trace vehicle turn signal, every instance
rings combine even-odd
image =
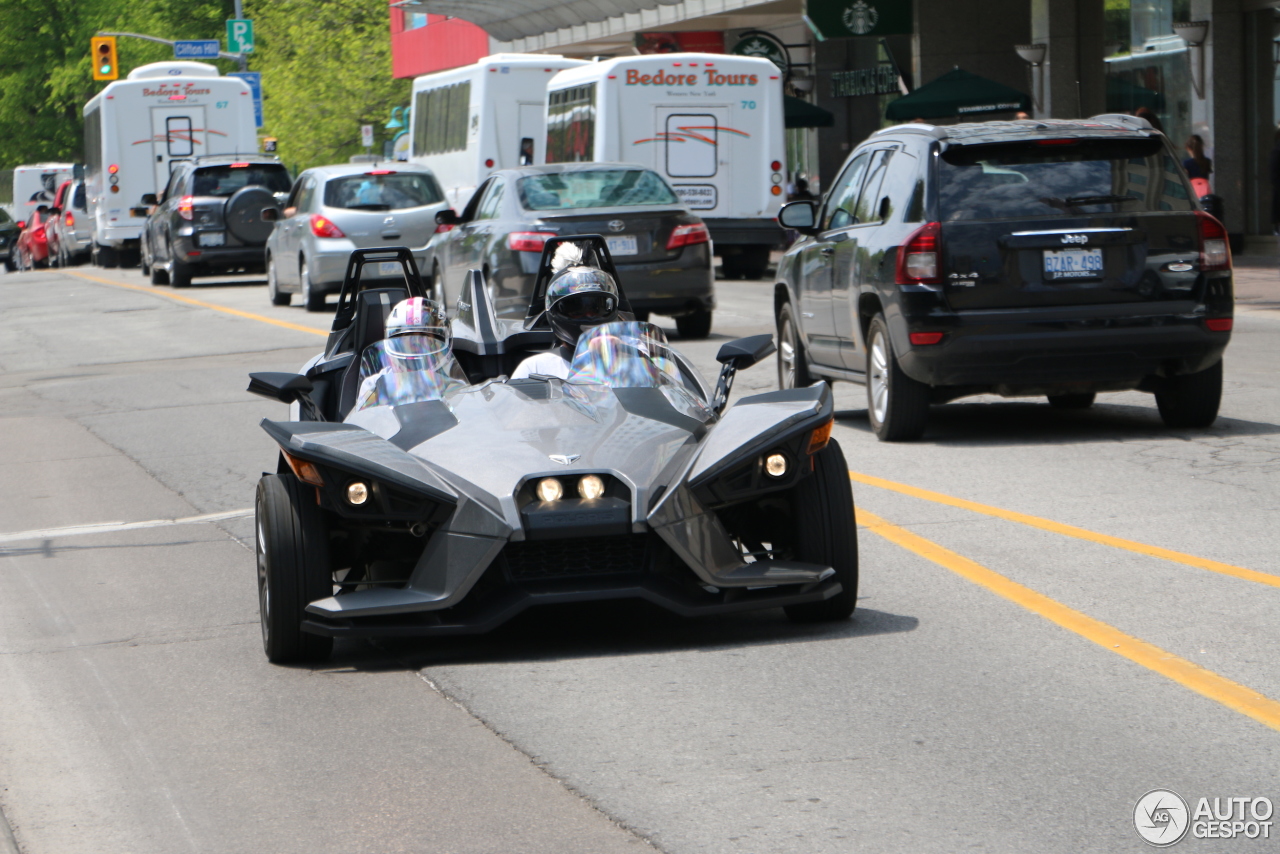
[[[513,232],[508,235],[508,247],[514,251],[542,252],[546,240],[558,236],[551,233],[525,232]]]
[[[667,250],[673,250],[684,246],[700,244],[709,242],[709,233],[704,223],[678,225],[672,232],[666,244]]]
[[[912,233],[898,249],[895,282],[900,285],[911,284],[940,284],[942,280],[939,272],[941,223],[931,222],[922,226]]]
[[[310,218],[310,226],[314,235],[321,238],[344,238],[345,234],[332,222],[320,214],[312,214]]]
[[[1205,211],[1196,211],[1201,252],[1200,267],[1202,272],[1228,270],[1232,267],[1228,236],[1222,223]]]
[[[188,221],[193,220],[194,200],[194,196],[185,196],[180,198],[177,207],[177,211],[180,217]]]
[[[285,452],[284,457],[292,472],[303,482],[318,487],[324,483],[317,467],[312,463],[293,456]]]
[[[814,429],[811,435],[807,450],[807,454],[813,454],[825,448],[829,441],[833,426],[833,419]]]

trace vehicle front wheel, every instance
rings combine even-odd
[[[831,566],[842,591],[825,601],[786,606],[785,613],[795,622],[810,622],[844,620],[852,614],[856,606],[858,582],[858,557],[855,509],[847,464],[838,443],[831,439],[827,446],[813,456],[813,472],[795,488],[794,499],[796,554],[797,560]]]
[[[257,570],[261,628],[266,656],[272,663],[315,662],[326,660],[332,651],[332,638],[306,633],[301,628],[307,603],[332,595],[332,585],[323,520],[310,488],[304,487],[293,474],[264,475],[259,481],[255,505]]]
[[[712,325],[713,311],[703,308],[689,314],[683,315],[675,318],[677,329],[681,337],[685,339],[704,339],[710,335]]]
[[[871,323],[868,335],[867,368],[866,383],[869,419],[873,430],[881,441],[910,441],[918,439],[923,435],[928,415],[930,391],[928,386],[909,377],[902,371],[894,353],[883,314],[878,314]]]
[[[269,256],[267,262],[267,293],[272,304],[276,306],[288,306],[291,302],[291,294],[286,292],[281,292],[278,285],[277,270],[277,266],[273,256]]]
[[[803,388],[812,385],[816,378],[809,373],[800,333],[795,318],[795,311],[790,303],[784,303],[779,310],[777,319],[778,333],[778,377],[780,389]]]
[[[308,263],[304,257],[300,262],[299,276],[300,276],[302,300],[307,312],[318,312],[324,310],[325,304],[325,293],[314,287],[311,280]]]
[[[1048,400],[1052,408],[1068,410],[1081,410],[1090,408],[1094,404],[1096,397],[1096,393],[1076,393],[1072,394],[1049,395]]]
[[[1160,415],[1166,426],[1177,428],[1202,428],[1210,426],[1216,419],[1220,405],[1223,377],[1223,363],[1220,359],[1216,364],[1205,370],[1195,373],[1163,378],[1154,392]]]

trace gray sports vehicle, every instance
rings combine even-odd
[[[541,311],[556,246],[569,240],[585,248],[584,261],[616,274],[603,237],[575,236],[547,241],[525,319],[500,319],[481,271],[471,271],[451,325],[452,343],[427,376],[395,375],[419,392],[413,402],[367,395],[370,355],[385,353],[397,337],[383,341],[387,314],[400,299],[427,295],[409,248],[356,250],[350,257],[328,345],[297,374],[253,373],[249,391],[291,404],[290,420],[261,422],[279,448],[277,472],[261,478],[256,496],[257,566],[264,649],[272,662],[324,660],[335,637],[485,633],[531,605],[640,598],[686,616],[780,607],[798,621],[845,619],[855,610],[858,569],[852,493],[843,454],[830,435],[834,405],[826,384],[748,396],[725,406],[736,371],[755,365],[775,350],[769,334],[728,342],[720,349],[721,374],[714,388],[650,324],[635,321],[624,291],[620,321],[589,329],[580,339],[566,380],[544,376],[507,380],[517,362],[556,343]],[[360,277],[363,265],[399,262],[403,280],[393,285]]]

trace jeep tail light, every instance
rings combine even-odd
[[[705,225],[700,223],[677,226],[672,232],[666,244],[667,250],[673,250],[682,247],[705,243],[709,243],[709,233]]]
[[[178,214],[184,219],[190,221],[193,219],[194,204],[194,196],[185,196],[180,198],[177,207]]]
[[[943,332],[910,332],[909,339],[912,345],[919,346],[926,346],[940,343],[944,336]]]
[[[321,238],[342,238],[346,236],[335,224],[320,214],[312,214],[310,218],[310,227],[314,235]]]
[[[1233,318],[1211,318],[1204,321],[1206,327],[1209,331],[1220,332],[1228,332],[1232,330],[1233,326]]]
[[[1216,218],[1203,211],[1196,211],[1200,245],[1200,268],[1202,272],[1225,270],[1231,270],[1231,261],[1229,245],[1225,228]]]
[[[546,240],[558,236],[550,233],[528,232],[516,232],[508,234],[508,248],[515,251],[542,252]]]
[[[941,227],[940,222],[931,222],[914,231],[898,249],[895,280],[898,285],[913,284],[941,284],[941,277],[939,272],[940,252],[939,242]]]
[[[67,227],[74,227],[75,223],[75,218],[73,213],[69,211],[64,214],[64,222]]]

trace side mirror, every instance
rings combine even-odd
[[[303,375],[280,372],[260,372],[250,374],[250,383],[246,391],[288,404],[292,403],[304,395],[308,395],[314,389],[311,381]]]
[[[435,220],[438,225],[443,225],[452,226],[457,225],[460,221],[458,214],[452,209],[446,209],[435,213]]]
[[[776,352],[772,334],[767,333],[742,338],[727,342],[720,348],[716,358],[723,365],[731,365],[736,369],[746,369],[756,364]]]
[[[801,200],[785,204],[780,210],[778,217],[778,222],[785,227],[804,233],[812,233],[816,230],[817,218],[816,203],[810,200]]]
[[[280,220],[280,209],[273,207],[269,208],[265,208],[261,210],[261,219],[265,222],[276,222]]]
[[[148,206],[153,206],[158,204],[158,199],[156,193],[146,193],[140,198],[141,205]]]

